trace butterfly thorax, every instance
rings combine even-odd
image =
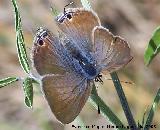
[[[72,55],[78,62],[82,69],[84,76],[88,79],[93,79],[98,75],[100,71],[98,70],[96,65],[94,61],[94,59],[93,61],[91,54],[88,58],[88,55],[86,55],[80,51],[76,50],[74,50],[73,52],[72,50]]]

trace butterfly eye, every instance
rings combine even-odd
[[[38,42],[38,43],[41,47],[44,43],[43,40],[40,39]]]
[[[67,17],[69,19],[73,18],[72,17],[71,14],[67,14],[66,18]]]

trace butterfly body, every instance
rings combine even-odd
[[[94,79],[100,72],[100,70],[98,70],[94,59],[92,55],[88,53],[88,55],[82,52],[84,51],[80,49],[81,50],[77,50],[73,49],[75,50],[71,52],[69,51],[72,57],[76,59],[78,62],[80,66],[83,70],[84,72],[84,76],[88,79]]]

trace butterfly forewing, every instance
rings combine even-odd
[[[57,54],[56,55],[57,51],[54,45],[59,43],[59,40],[55,37],[52,36],[49,31],[41,28],[42,29],[38,31],[34,41],[34,45],[32,51],[32,55],[33,65],[37,71],[40,75],[51,74],[55,74],[60,73],[60,74],[65,72],[63,68],[62,67],[61,63],[60,63],[58,55]],[[46,35],[43,33],[47,33]],[[40,31],[42,32],[39,32]]]
[[[67,51],[62,44],[63,44],[60,38],[55,36],[50,32],[50,31],[46,29],[40,28],[38,31],[34,41],[34,45],[32,51],[32,55],[33,65],[36,69],[37,71],[40,75],[51,74],[63,74],[67,71],[69,71],[72,69],[73,65],[71,61],[72,61],[72,57],[67,53]]]
[[[92,34],[92,42],[94,43],[93,46],[93,51],[95,55],[95,57],[97,64],[101,64],[102,60],[106,58],[106,54],[108,53],[111,47],[111,43],[113,42],[113,35],[106,29],[101,28],[103,27],[97,26],[93,29]]]
[[[95,55],[96,61],[97,59],[97,64],[102,67],[102,71],[108,70],[107,71],[111,72],[115,71],[119,69],[128,63],[132,58],[132,57],[130,53],[130,49],[128,43],[123,39],[121,37],[115,36],[108,30],[100,26],[96,26],[98,27],[95,27],[92,33],[93,37],[94,49]]]

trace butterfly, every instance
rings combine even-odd
[[[130,53],[130,49],[128,43],[122,38],[118,36],[114,36],[110,31],[102,26],[99,19],[97,15],[93,10],[89,10],[82,8],[69,8],[62,12],[54,19],[61,32],[63,33],[64,37],[62,38],[53,34],[52,32],[47,29],[40,27],[37,31],[34,41],[32,52],[32,59],[33,65],[36,70],[41,77],[42,90],[49,105],[56,118],[63,124],[67,124],[73,121],[78,115],[82,109],[91,93],[92,88],[95,79],[101,78],[100,73],[106,72],[110,73],[117,70],[121,68],[128,63],[132,58]]]

